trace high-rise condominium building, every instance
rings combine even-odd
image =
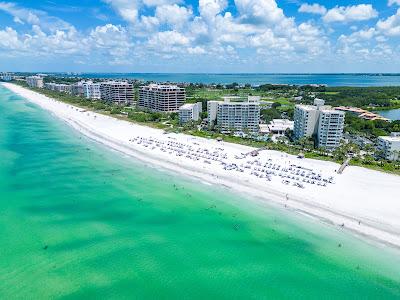
[[[178,112],[179,108],[185,103],[186,97],[185,89],[174,85],[166,85],[150,84],[150,85],[141,87],[139,94],[138,107],[143,109],[147,109],[151,111],[160,112]]]
[[[343,136],[345,113],[341,111],[337,111],[332,109],[321,109],[319,115],[318,132],[317,139],[319,148],[324,148],[330,150],[332,150],[338,147]]]
[[[199,103],[195,103],[185,104],[179,108],[179,118],[180,124],[184,124],[189,122],[192,121],[197,121],[200,119],[200,115],[202,111],[202,102],[197,102]]]
[[[71,91],[71,86],[66,84],[49,83],[45,83],[43,87],[49,90],[66,93],[70,93]]]
[[[104,82],[100,84],[100,89],[101,99],[106,102],[121,105],[130,105],[134,100],[134,96],[133,85],[127,82],[108,81],[110,82]]]
[[[294,113],[294,137],[296,140],[300,139],[304,137],[311,137],[317,133],[318,127],[318,123],[319,111],[316,106],[306,105],[296,105]]]
[[[84,96],[88,99],[92,99],[96,100],[97,99],[101,99],[100,83],[86,82],[83,84],[84,92]]]
[[[382,151],[382,156],[387,159],[390,160],[394,161],[396,160],[400,160],[400,132],[394,132],[389,136],[380,136],[378,139],[378,150]]]
[[[77,96],[84,96],[84,84],[87,82],[83,81],[79,81],[81,82],[77,82],[71,85],[71,94]]]
[[[219,131],[224,132],[259,133],[260,113],[260,108],[259,97],[248,97],[247,101],[236,102],[232,102],[230,97],[226,97],[223,101],[209,101],[207,109],[208,113],[208,121],[210,126],[215,126]]]
[[[43,77],[37,76],[28,76],[30,77],[26,77],[26,83],[27,83],[29,87],[39,88],[43,88],[44,86]]]
[[[1,73],[0,74],[0,80],[5,81],[10,81],[14,78],[13,77],[11,73],[3,72]]]
[[[322,147],[327,149],[332,150],[339,146],[343,134],[344,124],[344,112],[334,110],[329,106],[324,106],[324,101],[320,99],[315,99],[314,105],[296,105],[294,113],[294,135],[295,141],[305,137],[307,138],[315,136],[317,139],[318,147]]]

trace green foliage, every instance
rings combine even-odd
[[[362,107],[366,107],[372,104],[379,107],[391,107],[392,105],[391,100],[400,98],[400,87],[333,87],[331,88],[326,88],[326,90],[321,98],[325,99],[327,104],[338,106],[342,105],[349,106]]]
[[[392,132],[396,132],[400,131],[400,121],[387,122],[380,120],[373,121],[371,120],[366,120],[362,119],[355,115],[350,113],[346,113],[345,121],[346,123],[346,131],[352,134],[361,134],[373,138],[375,138],[379,136],[383,136],[388,135]]]
[[[273,120],[273,119],[277,119],[281,117],[281,113],[277,110],[274,108],[270,108],[272,109],[266,109],[261,111],[261,117],[265,122],[269,122]]]

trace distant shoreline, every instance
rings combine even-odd
[[[269,202],[300,213],[305,214],[331,225],[340,227],[369,240],[374,241],[400,249],[400,203],[397,199],[397,192],[400,185],[400,176],[391,175],[356,167],[349,167],[343,175],[338,175],[334,172],[339,166],[335,163],[305,159],[301,160],[289,155],[275,151],[267,151],[260,153],[260,159],[269,159],[275,163],[281,163],[289,160],[308,168],[319,170],[327,176],[331,175],[335,177],[337,183],[326,188],[308,185],[304,190],[293,186],[283,185],[278,179],[269,182],[243,174],[239,175],[233,171],[227,171],[212,165],[206,165],[201,161],[197,162],[174,156],[153,151],[131,142],[131,138],[137,136],[168,141],[171,138],[183,144],[188,143],[196,143],[207,149],[214,149],[218,147],[223,147],[230,157],[254,149],[249,147],[189,136],[181,134],[165,134],[160,130],[138,125],[81,109],[49,98],[43,95],[13,84],[5,83],[4,86],[19,95],[51,112],[83,134],[94,140],[123,153],[154,165],[217,185],[226,187],[264,202]]]
[[[97,72],[42,72],[42,74],[70,77],[95,78],[101,79],[108,78],[113,79],[117,78],[134,79],[148,81],[158,81],[163,82],[168,81],[177,83],[210,84],[230,84],[236,82],[240,84],[249,84],[256,86],[266,84],[289,85],[310,85],[314,84],[321,85],[326,85],[329,87],[383,87],[400,86],[400,73],[212,73],[208,72],[202,73],[182,73],[178,72],[170,73],[119,73]]]

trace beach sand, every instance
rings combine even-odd
[[[400,189],[400,176],[393,175],[358,167],[349,166],[341,176],[335,172],[341,166],[331,162],[308,159],[300,159],[294,156],[275,151],[263,151],[256,157],[239,158],[255,149],[250,147],[180,134],[166,133],[162,130],[146,127],[85,110],[54,100],[25,88],[9,83],[3,83],[4,87],[49,111],[86,136],[113,149],[151,164],[213,184],[228,188],[248,196],[243,199],[254,199],[262,203],[266,202],[307,215],[351,232],[368,240],[395,247],[400,249],[400,198],[397,193]],[[314,180],[304,177],[313,172],[315,176],[320,175],[320,180]],[[224,167],[236,164],[237,168],[228,170]],[[304,189],[292,184],[300,181]],[[292,178],[284,178],[279,175],[288,175]],[[314,181],[314,185],[303,180]],[[290,184],[284,184],[283,180],[288,180]],[[322,181],[326,186],[316,184]]]

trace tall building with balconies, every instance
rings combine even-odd
[[[178,112],[180,107],[185,103],[186,97],[185,89],[174,85],[166,85],[150,84],[150,85],[141,87],[139,92],[138,107],[142,109],[145,109],[156,112]]]
[[[108,82],[104,82],[100,84],[100,88],[101,100],[106,102],[115,104],[120,105],[130,105],[134,100],[134,94],[133,85],[127,82],[110,81]]]
[[[43,77],[39,76],[28,76],[30,77],[26,77],[26,83],[27,83],[29,87],[38,88],[43,88],[44,86]]]
[[[62,93],[70,93],[71,91],[71,86],[66,84],[49,83],[45,83],[44,86],[46,89]]]
[[[382,156],[386,159],[394,161],[396,160],[400,160],[400,132],[394,132],[389,136],[382,136],[378,137],[378,150],[381,151]]]
[[[340,142],[342,138],[344,126],[344,119],[345,115],[343,112],[334,110],[329,106],[324,106],[324,101],[320,99],[314,99],[314,105],[296,105],[294,113],[294,139],[297,140],[304,138],[316,137],[317,146],[325,148],[329,150],[333,150],[340,145]]]
[[[101,99],[101,96],[100,83],[94,83],[90,81],[91,82],[85,82],[83,85],[84,92],[84,96],[88,99],[97,100],[97,99]]]
[[[200,102],[196,103],[191,103],[185,104],[179,108],[179,118],[180,124],[184,124],[193,121],[197,122],[200,118],[200,115],[202,111],[202,104],[203,103]]]
[[[0,74],[0,80],[3,81],[11,81],[13,79],[13,75],[11,73],[3,72],[1,73]]]
[[[316,134],[318,129],[318,125],[319,111],[316,106],[306,105],[296,105],[294,112],[294,137],[296,141],[302,138],[307,138],[311,137]]]
[[[324,148],[328,150],[333,150],[339,146],[343,135],[345,116],[344,112],[331,109],[321,109],[319,114],[318,131],[317,140],[319,148]]]
[[[232,102],[230,97],[226,97],[223,101],[208,101],[208,121],[210,126],[214,125],[219,131],[224,132],[257,133],[259,132],[260,115],[260,108],[259,97],[248,97],[247,101],[242,101]]]

